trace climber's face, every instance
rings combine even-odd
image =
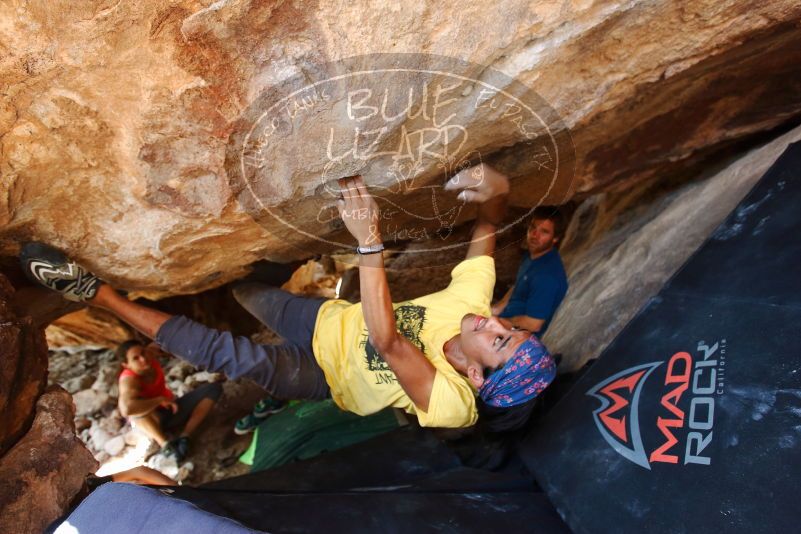
[[[494,316],[487,317],[470,313],[462,317],[459,339],[461,351],[454,356],[445,356],[457,372],[464,374],[477,388],[481,387],[488,373],[501,368],[513,357],[520,345],[529,338],[530,332],[516,328],[506,319]]]
[[[151,368],[150,359],[145,351],[145,347],[138,345],[131,346],[126,353],[126,362],[123,366],[138,374],[142,374],[146,372]]]

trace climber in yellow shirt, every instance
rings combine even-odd
[[[280,345],[263,345],[200,325],[182,316],[173,316],[132,302],[57,251],[39,243],[26,244],[20,259],[29,277],[71,299],[109,310],[172,353],[195,365],[236,378],[245,375],[262,385],[272,397],[287,400],[332,398],[342,409],[366,416],[391,405],[417,416],[422,426],[465,427],[477,422],[476,394],[488,407],[499,410],[530,403],[555,377],[555,363],[536,336],[490,314],[490,306],[495,278],[494,260],[495,234],[505,214],[509,185],[507,177],[483,163],[454,175],[443,188],[457,192],[461,201],[478,203],[478,216],[465,259],[453,269],[451,282],[445,290],[405,302],[392,303],[383,262],[379,209],[360,176],[340,180],[339,212],[346,227],[358,242],[359,271],[362,299],[360,303],[299,297],[262,284],[243,284],[234,289],[235,298],[249,311],[284,339]]]

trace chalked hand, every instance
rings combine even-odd
[[[361,176],[357,176],[338,180],[342,195],[337,204],[340,215],[348,230],[357,240],[360,247],[366,247],[382,243],[379,225],[379,207],[368,191]]]
[[[483,163],[464,169],[455,175],[446,182],[444,189],[450,191],[459,191],[457,198],[465,202],[482,203],[509,192],[509,182],[506,176],[486,164]]]

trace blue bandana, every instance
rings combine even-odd
[[[497,371],[484,381],[479,390],[479,396],[488,405],[498,407],[508,407],[518,405],[536,397],[552,382],[556,374],[556,366],[550,354],[536,336],[532,334],[529,339],[522,343],[514,354],[501,369]]]

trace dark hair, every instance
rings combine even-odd
[[[483,368],[483,378],[485,381],[489,379],[492,375],[499,371],[503,368],[505,364],[501,364],[494,368],[486,367]]]
[[[115,356],[117,360],[126,363],[127,361],[127,353],[129,349],[136,346],[140,346],[144,347],[144,344],[139,341],[131,339],[120,344],[115,350]]]
[[[497,407],[488,405],[480,398],[477,399],[477,407],[479,416],[478,423],[481,429],[487,432],[494,433],[506,433],[515,431],[524,427],[530,418],[538,397],[536,397],[519,405],[508,407]]]
[[[559,239],[560,244],[566,230],[567,222],[559,207],[555,206],[540,206],[534,209],[531,221],[536,220],[548,220],[552,222],[554,226],[554,237]]]

